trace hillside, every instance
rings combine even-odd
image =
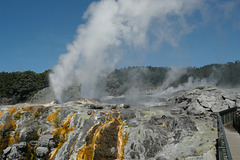
[[[202,83],[205,85],[209,84],[215,86],[231,88],[235,87],[239,87],[240,83],[240,61],[233,62],[229,62],[225,64],[212,64],[201,67],[174,68],[162,67],[154,67],[150,66],[144,67],[139,66],[116,69],[106,77],[104,81],[106,86],[106,95],[118,96],[129,92],[130,89],[135,88],[141,91],[145,92],[152,89],[160,88],[165,89],[171,86],[173,87],[177,87],[186,83],[194,83],[199,82],[198,85]],[[18,72],[0,72],[0,104],[14,104],[20,102],[24,102],[29,101],[31,97],[40,90],[44,88],[49,87],[48,76],[50,70],[38,74],[32,71]],[[99,82],[103,82],[102,78]]]

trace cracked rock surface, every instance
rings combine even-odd
[[[239,104],[240,98],[240,93],[232,90],[222,89],[216,87],[208,86],[199,86],[192,90],[179,93],[179,94],[172,98],[170,98],[168,105],[178,109],[182,111],[180,112],[186,113],[190,115],[205,115],[214,112],[219,112],[236,106],[240,108],[240,102]]]
[[[229,108],[239,105],[239,101],[240,95],[236,92],[220,89],[215,87],[203,86],[190,91],[181,92],[165,101],[164,107],[158,106],[147,106],[141,107],[124,104],[114,104],[104,103],[98,100],[92,100],[84,98],[77,99],[61,104],[52,103],[38,104],[19,104],[12,106],[1,106],[0,111],[0,159],[8,160],[19,159],[35,159],[42,160],[53,159],[57,160],[62,159],[84,159],[88,160],[97,159],[127,159],[155,160],[174,159],[216,159],[216,146],[217,133],[216,122],[214,113]]]

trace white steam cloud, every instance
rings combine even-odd
[[[188,69],[184,68],[171,67],[171,69],[167,72],[166,77],[163,83],[160,88],[162,89],[160,90],[163,90],[169,87],[169,85],[177,80],[188,71],[186,70]]]
[[[58,63],[53,69],[53,71],[50,75],[50,83],[55,93],[57,100],[62,101],[64,97],[64,92],[71,86],[81,86],[81,96],[86,97],[97,97],[99,93],[98,88],[104,87],[98,84],[97,83],[99,78],[104,77],[107,72],[113,70],[120,58],[123,50],[124,52],[123,46],[134,48],[154,46],[161,44],[164,41],[176,46],[181,36],[192,31],[194,25],[188,22],[187,17],[191,16],[194,12],[199,10],[203,2],[202,0],[104,0],[92,3],[83,16],[86,20],[86,24],[80,25],[77,30],[77,34],[74,41],[69,45],[67,47],[68,53],[60,56]]]

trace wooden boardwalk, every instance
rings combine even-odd
[[[225,123],[224,127],[226,135],[230,150],[233,160],[240,160],[240,135],[233,127],[232,122],[230,122],[226,124]]]

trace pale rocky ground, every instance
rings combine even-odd
[[[61,104],[57,104],[49,100],[45,90],[42,99],[35,96],[31,103],[22,104],[18,104],[14,106],[1,106],[0,111],[0,159],[37,159],[41,160],[48,159],[64,160],[71,159],[124,159],[128,160],[133,159],[165,160],[172,159],[207,160],[216,159],[216,150],[217,128],[215,114],[216,112],[236,106],[240,106],[240,94],[236,91],[207,86],[202,86],[189,91],[176,92],[174,96],[160,97],[154,95],[144,97],[148,100],[154,101],[154,103],[134,104],[136,105],[116,104],[112,103],[111,99],[94,100],[86,99],[77,99]],[[46,101],[41,104],[40,101]]]

